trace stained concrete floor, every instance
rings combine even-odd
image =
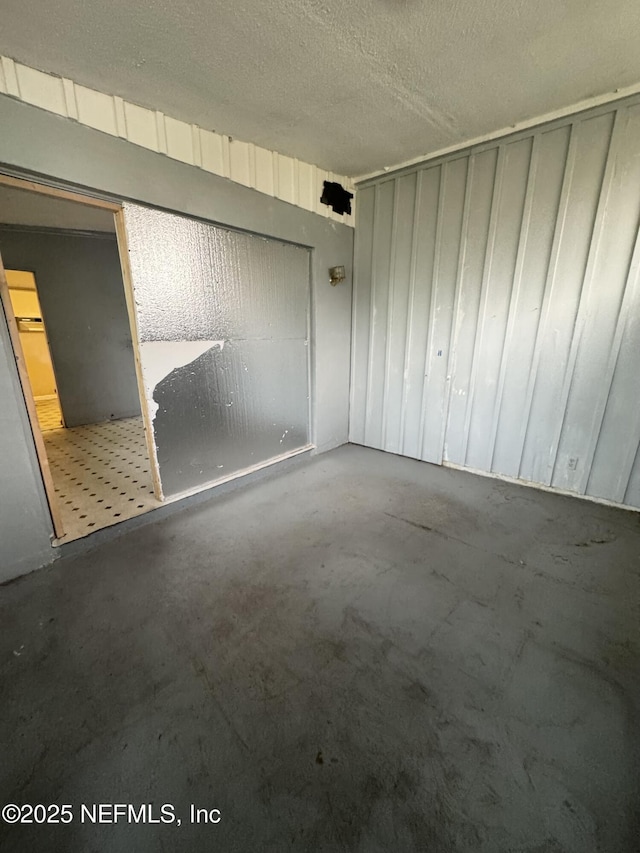
[[[640,850],[638,763],[640,516],[351,446],[303,463],[300,467],[129,533],[85,555],[66,560],[0,588],[1,621],[2,797],[3,802],[72,804],[75,818],[69,826],[0,826],[2,851],[421,851],[623,853]],[[145,803],[173,805],[182,825],[81,822],[81,803]],[[190,824],[189,804],[221,811],[218,825]]]

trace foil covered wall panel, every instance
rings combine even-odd
[[[295,246],[220,228],[198,221],[139,206],[126,205],[125,210],[131,269],[139,313],[140,340],[198,340],[263,337],[280,338],[305,338],[307,333],[309,260],[308,251]]]
[[[151,414],[161,482],[165,496],[175,495],[212,482],[309,444],[309,253],[306,249],[228,230],[165,212],[126,204],[125,221],[141,345],[140,357],[148,406]]]
[[[155,386],[154,400],[158,407],[154,422],[154,432],[163,489],[166,495],[177,494],[228,476],[248,467],[304,446],[308,443],[307,348],[305,340],[245,340],[225,342],[224,349],[214,346],[192,362],[174,370]]]

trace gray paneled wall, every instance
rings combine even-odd
[[[50,539],[53,529],[43,489],[42,479],[34,446],[25,443],[22,437],[30,428],[4,312],[0,303],[0,434],[2,438],[0,453],[1,490],[0,495],[0,584],[45,562],[51,551]]]
[[[119,256],[115,235],[16,227],[0,227],[0,251],[6,268],[34,272],[53,363],[60,402],[66,426],[70,427],[140,415],[140,406],[130,328]]]
[[[233,228],[311,247],[313,322],[310,344],[312,412],[311,440],[321,452],[346,442],[348,434],[349,369],[353,229],[248,188],[87,127],[0,94],[0,169],[50,176],[65,185],[89,188],[119,199],[136,199],[145,204],[177,211]],[[37,468],[33,443],[10,349],[0,346],[0,401],[9,393],[13,402],[0,406],[0,420],[3,431],[3,450],[0,454],[0,484],[11,502],[0,500],[0,576],[5,579],[52,560],[60,550],[51,549],[46,534],[53,532]],[[328,268],[343,264],[347,272],[346,282],[335,288],[328,283]],[[116,535],[121,526],[117,525],[103,535]]]
[[[601,108],[369,182],[359,188],[356,236],[350,440],[435,463],[446,462],[640,507],[640,238],[640,103],[634,98]]]

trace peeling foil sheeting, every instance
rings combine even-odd
[[[198,221],[152,209],[126,204],[124,208],[132,277],[138,309],[139,336],[141,341],[184,341],[241,338],[307,338],[309,286],[309,252],[305,249],[276,241],[224,229]]]
[[[140,339],[140,356],[146,400],[151,417],[160,478],[164,495],[168,497],[201,487],[307,445],[309,441],[309,254],[308,250],[220,228],[163,212],[126,204],[124,213]]]
[[[150,418],[154,419],[158,408],[153,398],[154,390],[158,383],[176,369],[188,364],[205,352],[215,346],[224,348],[224,341],[205,341],[153,341],[141,343],[140,348],[143,371],[145,395],[149,405]]]
[[[304,341],[276,341],[254,340],[228,343],[222,351],[216,346],[186,366],[177,368],[156,386],[153,398],[159,408],[154,421],[155,440],[163,488],[166,495],[177,494],[228,476],[258,463],[305,446],[308,442],[307,347]]]

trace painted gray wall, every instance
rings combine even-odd
[[[358,193],[351,436],[351,441],[437,463],[447,462],[636,507],[640,507],[640,285],[640,103],[637,97],[469,150],[361,185]]]
[[[113,213],[106,209],[81,205],[75,202],[53,196],[44,195],[0,184],[0,222],[7,224],[69,231],[98,232],[115,234],[115,222]]]
[[[43,489],[41,476],[18,376],[4,313],[0,307],[0,464],[1,478],[0,501],[0,583],[34,568],[50,559],[52,550],[49,539],[53,529]]]
[[[0,226],[0,248],[5,268],[34,271],[53,362],[60,401],[66,425],[71,427],[140,415],[140,406],[130,329],[117,244],[115,235],[84,235],[32,229],[4,229]]]
[[[6,170],[27,171],[115,197],[133,200],[312,248],[312,332],[311,336],[312,386],[312,441],[320,452],[347,442],[348,431],[353,229],[211,174],[19,102],[0,95],[0,162]],[[56,551],[48,551],[45,559],[39,550],[17,565],[16,559],[28,546],[20,544],[34,534],[26,515],[11,518],[5,511],[8,482],[44,529],[51,529],[40,486],[33,495],[27,486],[29,453],[33,453],[33,443],[26,422],[10,424],[7,440],[23,450],[24,463],[16,452],[13,458],[0,457],[0,485],[3,511],[0,521],[0,563],[7,566],[7,577],[56,557]],[[344,264],[348,276],[345,284],[331,288],[328,279],[328,267]],[[1,369],[13,375],[15,367],[5,354]],[[21,412],[25,404],[16,397],[16,405]]]

